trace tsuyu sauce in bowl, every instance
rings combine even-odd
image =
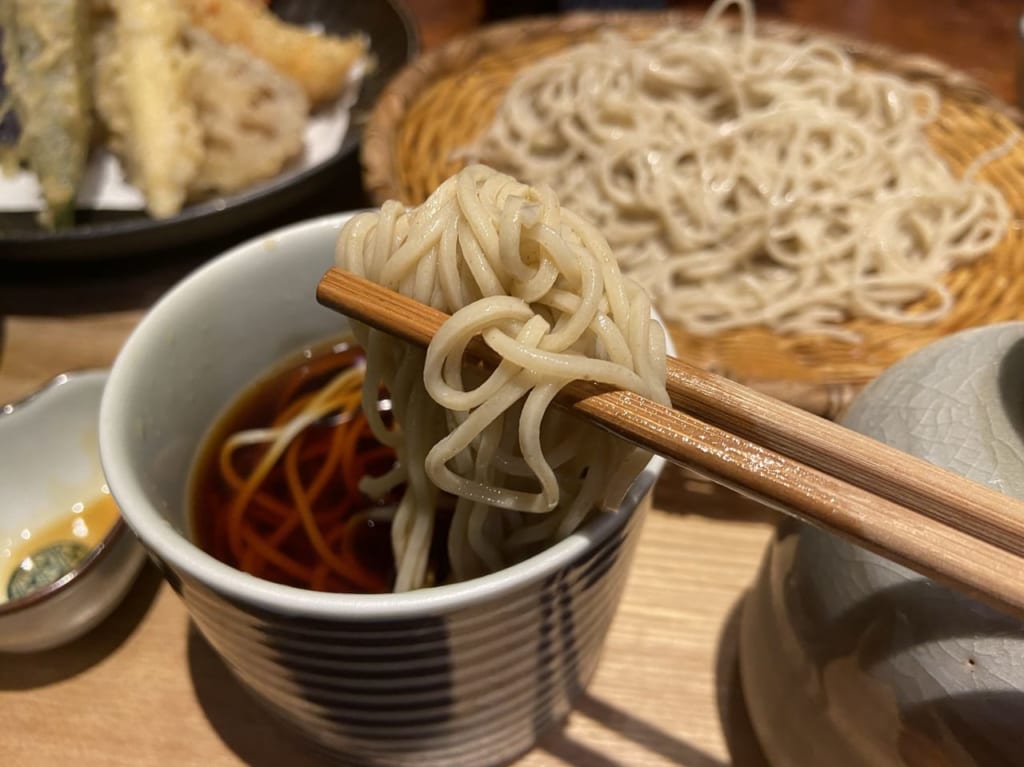
[[[359,487],[363,476],[380,476],[395,468],[395,453],[374,437],[358,402],[362,379],[363,351],[349,336],[329,343],[312,345],[285,359],[257,378],[225,409],[205,438],[193,471],[190,495],[192,537],[198,545],[224,563],[273,582],[320,591],[354,593],[385,593],[392,589],[395,568],[391,545],[391,517],[402,495],[403,485],[380,498],[369,498]],[[354,373],[345,388],[346,408],[328,408],[303,427],[291,442],[274,445],[267,430],[289,431],[303,416],[303,407],[308,407],[347,371]],[[434,580],[448,575],[444,545],[447,518],[444,514],[435,532],[430,569]],[[270,450],[281,450],[270,470],[241,497]],[[264,433],[269,439],[250,445],[245,437],[230,452],[224,448],[232,436]],[[382,392],[377,407],[387,421],[391,404]]]

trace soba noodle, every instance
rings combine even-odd
[[[999,242],[1008,226],[1009,210],[998,192],[969,173],[957,180],[929,145],[924,129],[936,118],[939,97],[932,88],[859,67],[844,50],[821,38],[798,43],[756,36],[750,0],[717,0],[697,29],[664,29],[639,42],[610,33],[529,66],[515,79],[486,134],[466,152],[473,158],[535,184],[549,184],[568,207],[603,231],[625,271],[649,291],[661,313],[695,334],[710,335],[729,328],[762,324],[783,332],[819,332],[851,337],[838,323],[855,316],[904,323],[931,323],[950,309],[951,296],[940,280],[949,269],[979,256]],[[738,31],[719,19],[732,4],[742,12]]]
[[[350,219],[339,235],[337,265],[453,315],[425,352],[355,322],[354,331],[367,353],[363,398],[376,438],[398,452],[398,468],[386,477],[364,479],[362,490],[373,496],[402,481],[408,484],[391,526],[397,571],[396,592],[419,587],[427,583],[427,556],[441,492],[457,497],[448,540],[448,553],[454,579],[461,580],[501,568],[575,530],[592,509],[617,504],[648,456],[570,416],[547,408],[560,388],[573,379],[588,379],[627,388],[666,404],[664,333],[652,318],[649,299],[641,287],[624,276],[599,230],[561,205],[550,188],[527,186],[483,166],[471,166],[445,182],[422,206],[408,211],[397,201]],[[468,340],[478,334],[503,358],[500,366],[488,375],[463,368],[463,353]],[[372,407],[382,385],[391,394],[395,423],[389,428]]]

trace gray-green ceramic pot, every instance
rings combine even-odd
[[[1024,764],[1024,624],[839,538],[789,520],[779,527],[743,609],[740,651],[744,694],[761,744],[773,767],[1005,766]],[[1013,496],[1024,498],[1024,323],[1008,323],[969,330],[936,342],[890,368],[862,392],[845,416],[847,426]]]

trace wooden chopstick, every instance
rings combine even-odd
[[[675,359],[669,361],[668,389],[675,409],[661,406],[637,394],[579,380],[565,387],[557,402],[634,443],[768,505],[836,533],[930,577],[963,590],[1003,610],[1024,616],[1024,503],[845,428]],[[448,315],[353,275],[333,268],[324,275],[316,292],[320,303],[409,342],[426,347]],[[487,364],[497,364],[496,354],[478,337],[466,351]]]
[[[669,360],[667,385],[672,405],[709,423],[853,484],[1016,554],[1024,557],[1024,503],[849,429],[673,358]]]

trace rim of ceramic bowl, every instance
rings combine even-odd
[[[67,589],[94,570],[125,532],[128,527],[119,509],[118,516],[111,528],[100,541],[78,564],[59,579],[43,587],[18,598],[0,603],[0,618],[32,607]],[[0,421],[30,406],[36,406],[55,390],[74,381],[99,377],[105,383],[109,378],[110,370],[98,368],[86,368],[68,371],[58,374],[33,391],[19,399],[0,406]]]
[[[119,436],[126,416],[122,404],[129,401],[126,370],[144,363],[149,347],[148,337],[170,317],[175,306],[186,299],[196,285],[215,280],[262,253],[266,258],[289,258],[289,242],[325,228],[337,231],[356,211],[325,216],[273,230],[224,252],[183,279],[155,304],[131,334],[112,367],[100,408],[100,455],[109,488],[120,506],[124,519],[146,547],[180,573],[184,573],[229,598],[277,614],[362,621],[409,618],[470,607],[556,573],[624,527],[661,472],[665,461],[654,455],[629,489],[622,506],[630,506],[628,513],[612,512],[597,514],[576,532],[528,559],[493,573],[466,581],[399,593],[375,594],[324,593],[283,585],[252,576],[213,557],[171,526],[153,504],[132,470],[130,457]],[[262,244],[272,239],[277,247],[267,250]],[[311,290],[310,302],[317,301]]]

